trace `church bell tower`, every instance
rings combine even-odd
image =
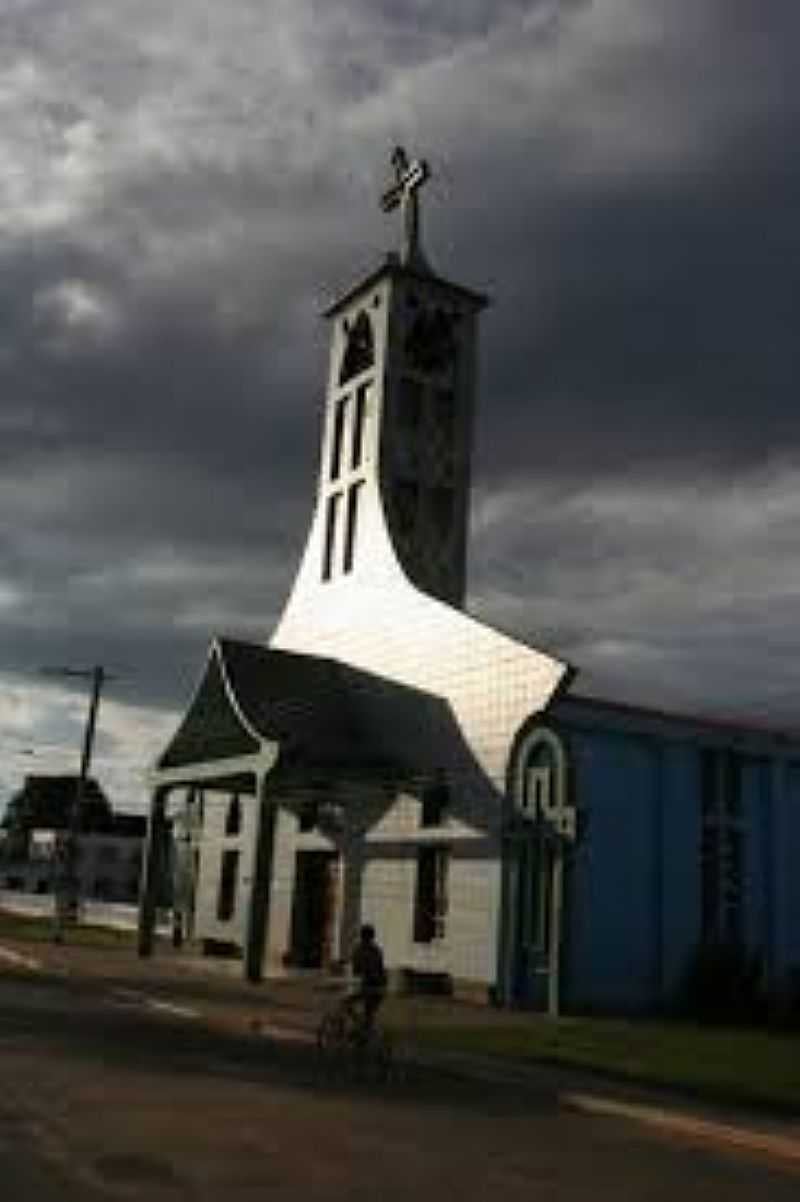
[[[383,210],[400,209],[403,228],[402,252],[389,254],[383,264],[334,303],[325,314],[331,323],[330,354],[316,507],[307,548],[282,627],[296,604],[326,605],[340,590],[365,585],[386,586],[401,576],[421,592],[457,608],[464,604],[476,347],[477,316],[487,303],[484,296],[440,278],[427,263],[420,238],[419,190],[430,176],[426,162],[410,161],[401,147],[392,156],[394,179],[382,198]]]

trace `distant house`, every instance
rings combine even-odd
[[[3,821],[0,868],[0,887],[23,892],[42,894],[52,893],[56,883],[58,834],[67,828],[77,785],[76,776],[27,776],[22,789],[11,801]],[[138,899],[143,844],[146,832],[146,819],[143,815],[115,813],[98,783],[90,778],[86,783],[78,830],[77,868],[80,896],[96,900],[134,904]]]

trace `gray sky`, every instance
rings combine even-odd
[[[799,724],[796,612],[800,592],[800,418],[796,409],[800,94],[800,7],[789,0],[281,0],[173,1],[6,0],[0,20],[0,803],[26,771],[75,769],[86,697],[35,674],[39,665],[104,663],[119,674],[102,712],[97,771],[119,806],[142,804],[141,773],[172,728],[215,631],[267,639],[289,588],[310,515],[326,354],[323,306],[398,243],[397,225],[377,205],[396,141],[429,159],[434,175],[423,200],[426,248],[441,273],[493,295],[482,331],[469,606],[480,616],[567,657],[581,669],[580,688],[653,704]]]

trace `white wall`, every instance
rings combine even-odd
[[[240,947],[244,946],[251,884],[257,807],[251,797],[241,796],[241,834],[227,837],[224,832],[226,816],[232,795],[222,791],[203,790],[203,837],[201,842],[195,916],[195,938],[234,943]],[[230,920],[220,920],[217,915],[222,857],[225,850],[237,850],[239,854],[234,910]]]
[[[296,854],[302,850],[339,848],[342,858],[342,880],[338,912],[338,954],[348,957],[362,921],[375,925],[389,969],[410,968],[451,973],[452,977],[489,984],[495,980],[500,884],[500,867],[496,835],[465,823],[456,802],[441,828],[420,828],[420,801],[406,792],[381,814],[364,835],[357,829],[345,830],[335,843],[319,833],[300,833],[297,818],[288,808],[279,808],[276,827],[267,960],[270,972],[279,970],[290,940]],[[414,942],[414,915],[418,847],[435,841],[451,849],[449,876],[449,909],[443,938],[427,944]],[[355,824],[369,811],[369,802],[358,798],[350,814]],[[354,905],[348,900],[349,891],[356,888],[358,900]],[[360,877],[360,889],[353,883]]]

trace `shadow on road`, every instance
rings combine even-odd
[[[327,1093],[372,1095],[399,1105],[463,1107],[486,1115],[553,1111],[557,1106],[555,1090],[543,1083],[541,1089],[530,1085],[503,1086],[468,1081],[440,1071],[406,1063],[398,1052],[400,1078],[384,1086],[333,1082],[321,1076],[319,1060],[314,1045],[285,1041],[269,1035],[228,1031],[209,1026],[203,1018],[188,1019],[145,1009],[141,1002],[110,997],[115,988],[132,992],[138,984],[129,977],[118,980],[104,978],[102,983],[56,977],[21,978],[13,974],[0,974],[0,1044],[36,1046],[37,1051],[136,1073],[192,1074],[211,1079],[222,1077],[268,1086]],[[199,989],[179,991],[169,984],[170,1001],[198,1000]],[[142,983],[142,992],[155,999],[162,992],[151,982]],[[230,991],[220,991],[220,996],[230,1000]],[[209,991],[202,989],[203,1000],[209,1001]]]

